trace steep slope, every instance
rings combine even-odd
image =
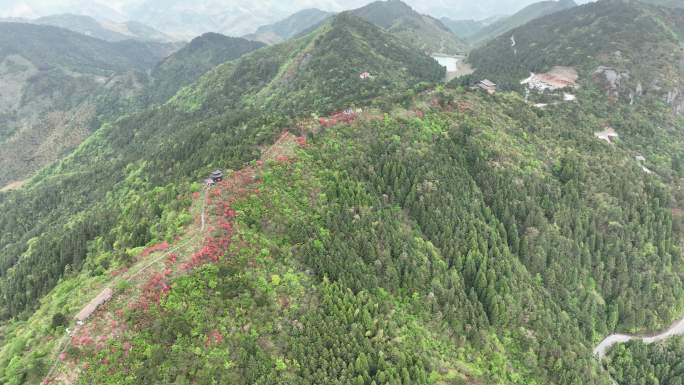
[[[153,83],[148,88],[149,102],[162,103],[166,101],[182,88],[194,82],[207,72],[220,64],[240,57],[264,46],[264,43],[254,42],[240,38],[233,38],[213,33],[208,33],[194,39],[182,49],[166,58],[156,66],[152,72]]]
[[[33,224],[27,228],[14,226],[15,232],[2,234],[4,245],[2,259],[3,273],[13,266],[21,254],[26,267],[46,257],[41,246],[28,251],[26,242],[36,234],[46,231],[57,217],[91,210],[99,201],[89,199],[105,193],[127,173],[125,165],[145,158],[149,166],[165,168],[170,174],[182,171],[189,176],[205,165],[215,153],[201,150],[203,146],[224,151],[231,148],[229,144],[241,140],[241,135],[226,137],[219,141],[211,140],[211,131],[198,131],[196,124],[222,124],[222,120],[239,121],[256,114],[258,119],[271,119],[287,113],[299,114],[324,113],[349,107],[351,103],[363,103],[381,94],[410,88],[422,81],[439,81],[443,75],[443,69],[429,57],[405,48],[392,37],[368,23],[349,14],[343,14],[310,35],[284,44],[255,51],[238,60],[226,63],[211,71],[196,84],[183,90],[167,105],[152,108],[119,122],[116,129],[110,127],[100,132],[78,152],[41,174],[17,196],[47,193],[55,187],[52,183],[75,183],[70,190],[74,200],[57,201],[41,198],[41,214],[23,218]],[[22,299],[1,307],[13,316],[36,303],[37,296],[25,292]],[[79,264],[58,258],[56,270],[47,269],[38,290],[44,293],[55,284],[46,275],[59,275],[65,264]],[[26,283],[23,268],[16,267],[12,274],[18,282]],[[103,157],[109,160],[106,170],[90,168],[88,164],[101,164]],[[176,169],[165,163],[173,159],[183,159]],[[371,71],[372,78],[360,79],[359,74],[365,70]],[[70,254],[76,261],[84,257],[81,250]],[[49,177],[54,173],[68,175],[67,179]],[[10,204],[12,212],[21,209],[22,204]],[[70,171],[60,171],[66,164],[77,168]],[[241,160],[250,156],[250,152],[239,152]],[[168,177],[160,174],[154,177],[158,182]],[[91,158],[84,164],[84,150]],[[234,149],[226,152],[226,156],[235,156]],[[166,145],[170,145],[175,149],[170,152]],[[101,150],[89,153],[100,146]],[[75,231],[65,229],[55,231]]]
[[[425,52],[430,53],[458,54],[464,52],[465,46],[453,33],[438,20],[430,16],[418,14],[409,6],[400,0],[375,1],[374,2],[353,11],[354,14],[382,28],[398,37],[407,43]]]
[[[318,9],[307,9],[296,13],[276,23],[259,27],[256,32],[245,36],[245,38],[262,42],[268,44],[274,44],[282,42],[295,36],[316,26],[333,15],[332,14]]]
[[[173,42],[172,38],[152,28],[137,22],[132,22],[118,23],[107,21],[99,21],[89,16],[70,14],[61,14],[46,16],[27,22],[38,24],[49,25],[66,29],[99,39],[114,42],[132,39],[142,41],[166,42],[167,43]]]
[[[684,112],[684,80],[681,69],[684,64],[684,11],[650,6],[637,2],[614,0],[606,0],[593,4],[589,4],[540,19],[506,34],[470,54],[469,60],[477,70],[473,76],[480,78],[488,77],[505,88],[520,88],[519,82],[529,76],[530,72],[538,73],[547,71],[554,66],[572,66],[578,71],[582,81],[600,85],[608,97],[632,101],[643,97],[660,99],[667,103],[677,112]],[[510,42],[514,37],[516,44]]]
[[[543,1],[529,5],[511,16],[503,18],[489,25],[482,28],[469,36],[468,42],[475,45],[478,45],[504,34],[535,19],[558,12],[575,7],[577,5],[574,0],[553,0],[549,1]]]
[[[0,131],[0,189],[13,180],[22,179],[75,147],[96,128],[100,117],[116,115],[129,106],[129,101],[139,94],[146,80],[145,72],[160,60],[163,53],[143,43],[129,41],[116,43],[111,43],[92,38],[59,28],[17,23],[0,23],[0,120],[2,124]]]

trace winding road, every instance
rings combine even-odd
[[[624,343],[633,340],[640,340],[644,343],[649,344],[664,340],[673,336],[684,335],[684,318],[681,318],[668,329],[662,333],[650,336],[643,336],[623,334],[613,334],[604,339],[601,343],[597,345],[593,352],[596,357],[600,360],[604,358],[608,351],[617,343]]]

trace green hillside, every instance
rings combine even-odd
[[[502,18],[487,26],[481,28],[469,36],[463,36],[468,38],[468,42],[474,45],[480,45],[488,41],[504,34],[535,19],[558,12],[575,7],[577,5],[574,0],[552,0],[550,1],[543,1],[529,5],[518,12],[511,16]]]
[[[399,91],[423,81],[439,81],[444,76],[444,69],[429,57],[405,46],[400,40],[350,13],[342,13],[307,36],[266,49],[259,50],[241,60],[221,65],[201,79],[197,84],[182,91],[173,102],[189,110],[214,109],[218,110],[245,105],[255,109],[275,109],[298,115],[314,112],[321,113],[349,107],[393,91]],[[371,77],[365,80],[359,76],[366,71]]]
[[[349,13],[342,13],[307,35],[255,51],[213,69],[164,104],[133,111],[105,125],[64,159],[45,168],[22,189],[0,194],[0,382],[13,385],[49,383],[90,384],[294,384],[395,385],[422,384],[610,385],[614,382],[591,353],[595,344],[613,331],[639,332],[668,326],[684,310],[681,219],[684,141],[682,117],[658,100],[608,98],[599,83],[583,82],[575,102],[551,104],[541,110],[517,92],[482,93],[465,87],[439,85],[444,70],[430,58],[389,33]],[[602,2],[586,6],[567,24],[600,21],[616,28],[602,30],[604,40],[620,39],[633,24],[617,24],[631,4],[606,10]],[[107,288],[113,296],[79,326],[73,318]],[[477,69],[505,79],[524,69],[524,60]],[[672,36],[662,31],[645,34],[639,45],[669,43]],[[594,132],[612,126],[621,136],[610,144],[596,138]],[[226,178],[209,189],[199,183],[218,167]],[[635,7],[650,14],[663,9]],[[561,56],[548,47],[550,60]]]
[[[438,20],[430,16],[419,14],[401,0],[389,0],[385,1],[378,1],[371,3],[366,6],[353,11],[354,14],[384,29],[414,47],[428,53],[459,54],[465,52],[465,44],[461,41],[445,26]]]
[[[190,84],[215,67],[225,62],[236,59],[250,52],[263,47],[264,43],[254,42],[240,38],[233,38],[213,33],[208,33],[194,39],[182,49],[166,58],[155,67],[151,74],[153,82],[147,90],[151,101],[161,103],[166,101],[178,92],[181,88]]]

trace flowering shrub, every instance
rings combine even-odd
[[[212,345],[216,345],[220,344],[223,340],[223,337],[218,330],[214,329],[207,335],[206,339],[205,346],[208,347]]]
[[[169,246],[168,242],[164,241],[164,242],[148,247],[142,252],[142,257],[146,257],[155,252],[168,250]]]
[[[167,258],[166,263],[167,267],[168,266],[175,264],[177,260],[177,254],[173,253],[170,253]]]

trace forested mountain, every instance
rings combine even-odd
[[[436,53],[457,54],[465,51],[465,45],[445,26],[438,19],[425,15],[420,15],[405,3],[399,0],[389,0],[385,1],[377,1],[355,10],[352,13],[385,30],[394,35],[406,43],[427,53]],[[321,11],[316,8],[299,12],[277,23],[259,28],[256,33],[244,37],[249,39],[261,41],[270,44],[281,42],[313,28],[333,14]]]
[[[354,14],[378,26],[395,35],[407,43],[427,53],[435,53],[456,54],[465,52],[465,45],[453,33],[438,20],[430,16],[419,14],[401,0],[387,0],[374,2],[353,11]]]
[[[636,332],[668,326],[684,307],[680,209],[684,203],[682,118],[658,98],[609,98],[600,81],[582,78],[574,102],[550,104],[542,110],[517,92],[482,93],[462,86],[439,84],[444,70],[428,56],[385,31],[345,11],[302,37],[259,49],[214,68],[165,103],[125,114],[101,128],[68,157],[44,169],[21,190],[0,193],[0,381],[9,384],[148,384],[171,383],[402,385],[442,384],[611,385],[611,378],[592,355],[593,345],[614,330]],[[601,40],[623,41],[629,9],[654,17],[670,10],[605,0],[541,19],[570,15],[567,23],[601,25]],[[511,66],[484,63],[478,70],[504,84],[537,59],[516,59],[496,40],[472,57],[497,47]],[[523,49],[529,58],[548,54],[553,66],[567,49],[540,45]],[[102,292],[112,296],[79,326],[73,318]],[[671,36],[661,31],[641,34],[643,44],[670,44]],[[218,167],[226,177],[211,188],[198,184]],[[608,144],[594,134],[612,126],[621,136]],[[681,76],[681,71],[662,58],[656,64]]]
[[[178,92],[181,88],[194,82],[210,70],[222,63],[236,59],[265,45],[263,43],[250,41],[242,38],[233,38],[214,33],[208,33],[194,39],[182,49],[166,58],[154,68],[152,72],[153,84],[148,87],[147,93],[150,102],[161,103],[166,101]]]
[[[104,116],[115,116],[126,110],[142,89],[146,81],[146,74],[167,52],[165,48],[155,44],[130,41],[111,43],[55,27],[18,23],[0,23],[0,189],[13,180],[20,180],[74,148],[98,126],[99,119]]]
[[[551,0],[549,1],[543,1],[529,5],[511,16],[504,17],[478,30],[469,36],[463,36],[468,38],[468,42],[475,45],[478,45],[504,34],[535,19],[571,8],[577,5],[574,0]]]
[[[206,75],[193,86],[183,90],[173,102],[192,110],[207,106],[223,109],[240,105],[249,100],[249,107],[273,109],[299,115],[314,112],[326,112],[360,103],[390,92],[401,90],[423,81],[439,81],[444,75],[444,68],[424,54],[414,50],[392,35],[346,11],[305,37],[255,52],[242,60],[225,63]]]
[[[282,20],[272,24],[259,27],[256,32],[245,36],[245,38],[262,42],[268,44],[272,44],[279,43],[294,37],[299,34],[316,26],[333,15],[332,14],[318,9],[307,9],[296,13]]]
[[[133,39],[134,40],[156,42],[172,43],[174,39],[167,35],[141,23],[129,21],[129,22],[120,23],[105,21],[99,21],[89,16],[69,14],[60,14],[41,17],[27,22],[32,23],[53,26],[63,28],[102,40],[114,42]]]

